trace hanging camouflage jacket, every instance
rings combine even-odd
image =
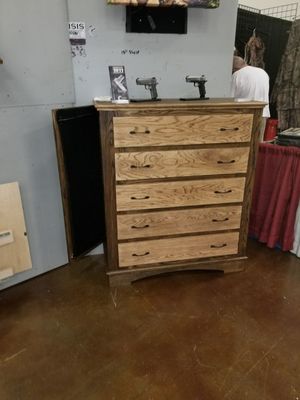
[[[280,130],[284,130],[290,128],[300,127],[300,20],[295,20],[292,25],[285,52],[282,58],[281,63],[274,86],[271,98],[271,102],[276,104]]]

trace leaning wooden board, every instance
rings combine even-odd
[[[32,265],[24,217],[19,186],[17,182],[2,184],[0,186],[0,281],[20,272],[30,269]]]

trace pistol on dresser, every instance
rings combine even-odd
[[[138,85],[142,85],[144,86],[146,90],[150,90],[151,98],[151,99],[141,100],[135,99],[130,100],[134,102],[143,101],[160,101],[160,98],[159,100],[158,95],[156,87],[158,83],[157,84],[157,79],[154,77],[150,78],[137,78],[136,80],[136,84]]]
[[[206,91],[205,84],[207,81],[206,77],[204,75],[198,76],[187,75],[185,79],[187,83],[193,83],[195,87],[198,87],[199,91],[199,97],[195,98],[182,98],[179,100],[207,100],[210,98],[206,97]]]

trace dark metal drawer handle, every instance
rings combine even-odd
[[[240,129],[237,127],[233,127],[235,128],[220,128],[220,131],[224,132],[225,131],[237,131]]]
[[[151,196],[137,197],[132,196],[131,199],[134,200],[140,200],[149,199],[150,197]]]
[[[132,229],[142,229],[149,228],[149,227],[148,223],[147,225],[141,226],[131,226]]]
[[[216,219],[213,219],[212,222],[224,222],[229,220],[229,218],[225,218],[221,220],[220,218],[220,220]]]
[[[219,160],[217,163],[220,164],[232,164],[236,162],[236,160],[226,161]]]
[[[150,252],[146,252],[143,254],[135,254],[135,253],[131,255],[134,257],[141,257],[146,256],[150,254]]]
[[[216,249],[223,248],[227,246],[226,242],[225,244],[219,245],[211,245],[210,247],[214,249]]]
[[[232,192],[232,190],[228,189],[230,190],[218,191],[213,192],[216,194],[228,194]]]
[[[134,169],[138,169],[151,168],[151,165],[143,165],[139,166],[135,165],[131,165],[130,168]]]
[[[140,134],[150,134],[150,130],[149,129],[145,129],[145,131],[140,131],[132,130],[129,132],[131,135]]]

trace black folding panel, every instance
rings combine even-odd
[[[103,188],[100,143],[99,118],[97,110],[92,106],[80,107],[56,110],[55,114],[56,136],[61,181],[63,196],[66,227],[68,239],[69,253],[70,258],[84,254],[104,241],[105,237],[104,208]]]

